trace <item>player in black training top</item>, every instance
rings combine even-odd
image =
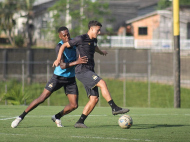
[[[105,51],[103,51],[98,48],[97,43],[97,37],[100,32],[102,25],[97,21],[90,21],[88,25],[89,30],[87,34],[80,35],[73,39],[63,44],[60,49],[58,55],[57,60],[54,61],[53,66],[58,66],[60,62],[61,58],[61,53],[66,49],[64,48],[69,48],[76,45],[77,59],[79,55],[82,57],[87,55],[88,61],[86,64],[80,64],[76,66],[75,71],[77,79],[82,82],[86,90],[87,94],[89,98],[89,102],[86,105],[80,118],[75,125],[76,128],[87,128],[87,127],[84,123],[85,120],[94,108],[98,101],[99,94],[98,91],[98,87],[100,87],[102,94],[102,95],[112,108],[112,114],[114,115],[121,114],[129,112],[129,109],[124,109],[117,106],[112,99],[107,87],[106,82],[94,72],[94,64],[95,66],[94,59],[94,53],[97,52],[102,55],[106,55],[108,53]]]

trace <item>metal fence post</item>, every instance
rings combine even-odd
[[[25,88],[24,79],[24,70],[25,72],[24,67],[24,60],[22,60],[22,96],[24,96],[24,86]],[[26,99],[24,99],[24,105],[26,105]]]
[[[32,51],[33,50],[29,49],[27,51],[27,58],[28,62],[27,67],[27,76],[28,84],[31,84],[32,80],[32,62],[31,64],[32,60]]]
[[[148,71],[147,75],[148,87],[148,105],[150,108],[151,100],[151,91],[150,93],[151,89],[150,87],[152,86],[150,86],[151,80],[151,50],[148,50]]]
[[[50,68],[50,64],[49,66],[50,62],[51,61],[47,60],[47,83],[49,80]],[[48,97],[48,101],[47,102],[49,107],[50,105],[50,97]]]
[[[123,81],[124,79],[123,84],[123,107],[127,106],[126,105],[126,60],[123,60]]]
[[[116,73],[115,77],[118,78],[119,76],[119,50],[117,48],[115,51],[115,73]]]
[[[5,94],[7,94],[7,84],[5,84]],[[5,99],[5,105],[7,105],[7,99]]]
[[[3,78],[6,79],[7,69],[7,52],[6,48],[3,52]]]

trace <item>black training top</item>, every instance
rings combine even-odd
[[[87,56],[88,60],[89,61],[85,64],[78,64],[75,69],[76,74],[77,73],[84,72],[88,70],[94,71],[94,65],[95,67],[94,58],[95,48],[97,45],[97,39],[90,39],[88,35],[89,34],[86,34],[78,36],[73,39],[69,41],[70,46],[73,47],[71,46],[76,46],[77,60],[79,56],[80,53],[80,57]]]

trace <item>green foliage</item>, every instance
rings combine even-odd
[[[29,99],[30,97],[28,93],[27,94],[27,89],[23,90],[22,88],[22,84],[18,81],[16,80],[12,80],[8,82],[7,83],[7,93],[4,93],[2,96],[2,100],[7,100],[8,104],[16,105],[20,105],[25,103],[25,100]]]
[[[172,6],[172,1],[168,0],[160,0],[158,3],[157,9],[160,10],[167,8],[171,6]],[[190,5],[190,1],[188,0],[179,0],[179,4],[182,5]]]
[[[13,28],[16,24],[15,19],[13,17],[14,13],[18,12],[18,6],[14,3],[16,2],[11,0],[7,0],[3,2],[0,2],[0,29],[8,36],[10,41],[12,44],[13,46],[14,42],[13,44],[13,39],[11,37],[12,31],[13,33]]]
[[[181,6],[182,5],[190,5],[190,1],[188,0],[179,0]]]
[[[94,2],[90,0],[78,0],[79,1],[73,0],[69,0],[69,9],[67,7],[67,2],[68,0],[58,0],[49,10],[53,13],[53,26],[51,24],[51,26],[49,29],[49,31],[51,31],[55,32],[55,38],[54,36],[55,40],[57,36],[57,29],[61,26],[67,26],[68,24],[72,24],[72,28],[70,30],[69,28],[72,37],[74,37],[78,35],[86,33],[88,30],[88,22],[91,20],[98,20],[99,22],[103,22],[103,20],[109,20],[107,19],[103,19],[103,15],[107,15],[108,18],[110,13],[108,7],[108,2],[107,4],[105,0],[104,4],[99,2],[101,1],[97,0]],[[67,10],[69,10],[69,14],[71,16],[71,20],[66,23],[65,15],[66,15]],[[55,29],[53,28],[51,28],[51,27],[55,27]]]
[[[171,6],[172,4],[172,2],[168,0],[160,0],[158,3],[157,9],[159,10],[164,9]]]
[[[24,40],[23,36],[19,35],[14,37],[15,41],[15,45],[18,47],[23,47],[24,41]]]
[[[14,35],[13,27],[14,28],[16,24],[16,18],[18,18],[18,15],[17,17],[13,16],[16,14],[20,14],[20,10],[21,12],[22,10],[28,12],[27,16],[27,18],[29,14],[31,9],[32,9],[32,4],[36,1],[34,0],[6,0],[2,2],[0,2],[0,31],[3,31],[8,37],[12,45],[14,45],[14,37],[11,35]]]
[[[41,84],[35,83],[31,85],[25,85],[24,93],[24,97],[22,94],[22,87],[20,82],[16,81],[9,81],[11,82],[7,82],[8,90],[7,94],[10,100],[15,100],[21,104],[24,104],[23,100],[27,99],[26,100],[26,104],[28,105],[35,99],[40,96],[45,86],[45,84]],[[147,82],[143,82],[127,81],[126,84],[126,103],[125,105],[129,107],[149,107],[148,102],[148,86]],[[162,84],[156,83],[151,83],[150,94],[150,107],[157,108],[173,108],[173,97],[173,86],[169,85]],[[111,79],[105,79],[106,82],[110,93],[115,102],[121,106],[123,106],[123,81],[119,80]],[[65,94],[63,88],[61,88],[53,93],[50,98],[50,105],[55,106],[64,106],[68,104],[68,99]],[[190,99],[189,95],[190,93],[190,89],[186,88],[181,88],[181,107],[184,108],[190,108]],[[82,83],[78,81],[77,80],[77,84],[79,89],[79,106],[85,106],[89,99],[88,98],[85,90]],[[109,106],[108,104],[102,96],[100,93],[100,100],[98,104],[96,105],[105,107]],[[0,99],[4,94],[4,89],[0,89]],[[40,105],[48,105],[47,101]],[[0,85],[4,88],[4,84],[3,81]],[[4,101],[1,99],[0,104],[4,104]],[[11,98],[13,97],[14,99]]]

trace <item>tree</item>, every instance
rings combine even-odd
[[[19,8],[16,2],[11,0],[5,0],[4,2],[0,2],[0,28],[8,37],[11,44],[14,45],[14,42],[13,35],[14,37],[13,28],[16,24],[16,20],[13,17],[13,16],[16,11],[17,13]]]
[[[54,19],[53,26],[56,29],[50,29],[53,30],[55,32],[58,27],[62,26],[66,25],[65,26],[71,25],[73,26],[68,28],[70,28],[70,32],[72,36],[73,37],[84,33],[87,32],[88,28],[88,22],[91,20],[97,20],[101,22],[103,22],[103,20],[110,20],[108,19],[104,19],[105,14],[108,18],[110,12],[108,8],[108,3],[104,2],[105,3],[101,3],[100,0],[77,0],[79,1],[73,0],[58,0],[49,10],[52,12],[54,12],[53,19]],[[70,16],[70,18],[65,18],[67,17],[65,16]],[[57,37],[57,32],[56,35]]]
[[[160,0],[158,3],[157,9],[159,10],[164,9],[168,7],[172,6],[172,0]],[[181,5],[190,5],[190,1],[188,0],[180,0],[179,3]]]
[[[31,45],[32,38],[30,28],[31,25],[29,23],[30,19],[32,19],[32,10],[33,4],[35,0],[5,0],[2,2],[0,2],[0,27],[1,31],[3,31],[8,37],[10,42],[14,47],[14,33],[13,29],[16,24],[16,18],[18,18],[24,16],[27,18],[26,26],[27,28],[28,36],[30,40],[29,44],[30,43]],[[21,11],[25,11],[26,14],[24,15],[21,14]],[[18,17],[13,16],[16,14],[20,14],[20,16]]]
[[[35,1],[36,0],[24,0],[23,3],[23,4],[21,8],[24,12],[25,10],[26,15],[23,16],[22,14],[22,16],[27,18],[25,25],[25,27],[28,39],[29,39],[29,42],[26,44],[28,44],[28,48],[32,47],[30,46],[33,45],[33,35],[34,29],[33,20],[34,16],[33,12],[32,8],[33,10],[33,5]]]

